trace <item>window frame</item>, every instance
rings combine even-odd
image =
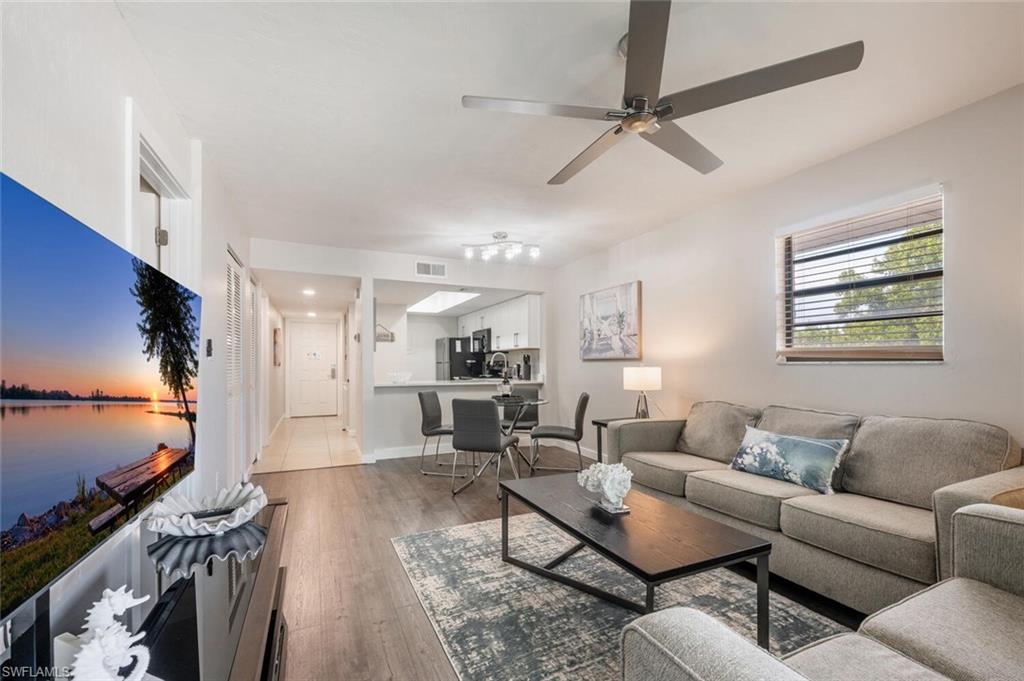
[[[939,364],[945,361],[946,328],[945,324],[946,216],[945,195],[940,185],[915,192],[909,196],[893,197],[828,218],[809,221],[785,230],[776,235],[776,277],[778,285],[776,359],[778,364],[820,364],[867,363],[890,364],[894,363]],[[922,239],[939,234],[943,243],[940,267],[923,271],[876,277],[855,285],[832,284],[813,288],[812,295],[897,283],[938,279],[942,282],[941,311],[865,317],[849,321],[896,321],[927,317],[940,317],[942,326],[942,343],[937,345],[874,346],[868,345],[794,346],[796,327],[814,326],[796,324],[796,293],[794,287],[796,265],[803,262],[850,254],[882,246],[890,246]],[[843,224],[865,219],[929,197],[936,197],[941,205],[941,227],[927,232],[884,239],[865,246],[855,246],[802,259],[794,256],[793,238]],[[820,321],[819,326],[844,323],[835,321]]]

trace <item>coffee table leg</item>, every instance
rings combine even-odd
[[[508,495],[507,490],[501,489],[501,556],[503,561],[507,561],[509,555],[508,550]]]
[[[654,611],[655,585],[653,584],[647,584],[646,588],[645,609],[646,613],[650,613]]]
[[[757,637],[758,645],[767,650],[769,649],[769,555],[765,554],[757,557]]]

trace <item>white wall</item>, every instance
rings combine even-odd
[[[126,97],[130,97],[145,117],[148,135],[193,199],[193,223],[201,236],[200,292],[203,299],[200,337],[214,339],[214,357],[200,359],[197,467],[185,486],[190,493],[203,494],[238,478],[238,465],[225,459],[225,368],[224,364],[225,256],[228,243],[245,255],[249,246],[231,205],[197,143],[192,143],[114,4],[5,4],[2,15],[2,50],[3,72],[2,123],[3,172],[123,247],[131,246],[131,226],[126,218]],[[131,583],[135,566],[142,559],[137,519],[96,551],[51,592],[54,632],[80,629],[85,606],[98,597],[101,587]],[[189,271],[200,271],[192,262]]]
[[[406,363],[413,375],[410,380],[434,380],[436,376],[436,342],[437,338],[454,337],[458,335],[458,317],[411,314],[407,316],[407,334]]]
[[[410,371],[407,354],[408,343],[407,316],[404,305],[382,304],[378,303],[376,311],[376,322],[391,331],[395,334],[395,342],[377,342],[374,354],[374,383],[390,383],[389,373],[394,372],[403,372]]]
[[[456,317],[414,314],[406,314],[406,305],[377,304],[377,322],[396,334],[394,343],[377,342],[374,358],[374,379],[376,384],[391,384],[390,372],[410,373],[409,380],[434,380],[436,376],[436,339],[457,335],[458,322]]]
[[[579,391],[591,393],[590,416],[607,417],[632,414],[635,397],[621,391],[622,362],[580,362],[577,347],[578,297],[585,292],[636,279],[643,281],[644,364],[663,366],[664,391],[652,395],[670,416],[684,415],[693,401],[717,398],[757,405],[781,403],[857,412],[975,418],[1008,428],[1019,440],[1024,436],[1024,85],[789,177],[679,219],[672,224],[559,268],[553,294],[559,413],[569,419]],[[774,236],[788,225],[934,182],[945,184],[945,362],[939,365],[778,365],[775,360],[775,297]],[[593,431],[588,427],[588,445],[593,446]]]
[[[268,397],[267,425],[271,433],[285,413],[285,376],[284,363],[286,359],[284,355],[284,321],[282,315],[273,305],[268,303],[267,316],[267,361],[264,367]],[[273,366],[273,335],[274,329],[281,329],[281,342],[279,350],[281,361],[281,366]]]

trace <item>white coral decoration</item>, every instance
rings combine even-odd
[[[593,492],[600,491],[605,499],[612,508],[622,508],[623,501],[631,486],[632,472],[621,463],[612,464],[596,463],[585,470],[578,473],[578,483],[587,490]]]
[[[85,625],[85,632],[80,638],[82,645],[74,660],[71,671],[71,678],[75,681],[139,681],[144,676],[149,664],[149,650],[144,646],[135,644],[145,636],[144,631],[132,636],[124,625],[115,618],[123,616],[127,610],[148,600],[149,595],[136,599],[125,585],[115,591],[105,589],[101,597],[88,612]],[[133,672],[127,677],[122,677],[118,670],[131,664],[133,657],[136,661]]]
[[[170,495],[153,505],[151,514],[147,519],[147,526],[151,531],[178,536],[197,536],[220,535],[249,521],[267,504],[267,497],[260,486],[249,483],[238,483],[234,488],[221,490],[217,495],[207,497],[198,502],[180,495]],[[197,519],[192,514],[201,510],[228,508],[234,509],[229,515],[208,519]]]

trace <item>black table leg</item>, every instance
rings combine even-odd
[[[757,557],[757,641],[759,646],[767,650],[769,649],[769,553]]]
[[[654,612],[655,589],[655,585],[648,583],[646,586],[646,590],[645,609],[646,613],[650,613]]]
[[[502,488],[501,493],[501,542],[502,560],[507,561],[509,553],[508,552],[508,492]]]
[[[598,464],[603,462],[602,429],[603,431],[602,427],[598,426],[596,428],[596,439],[597,451],[596,449],[597,460]]]

